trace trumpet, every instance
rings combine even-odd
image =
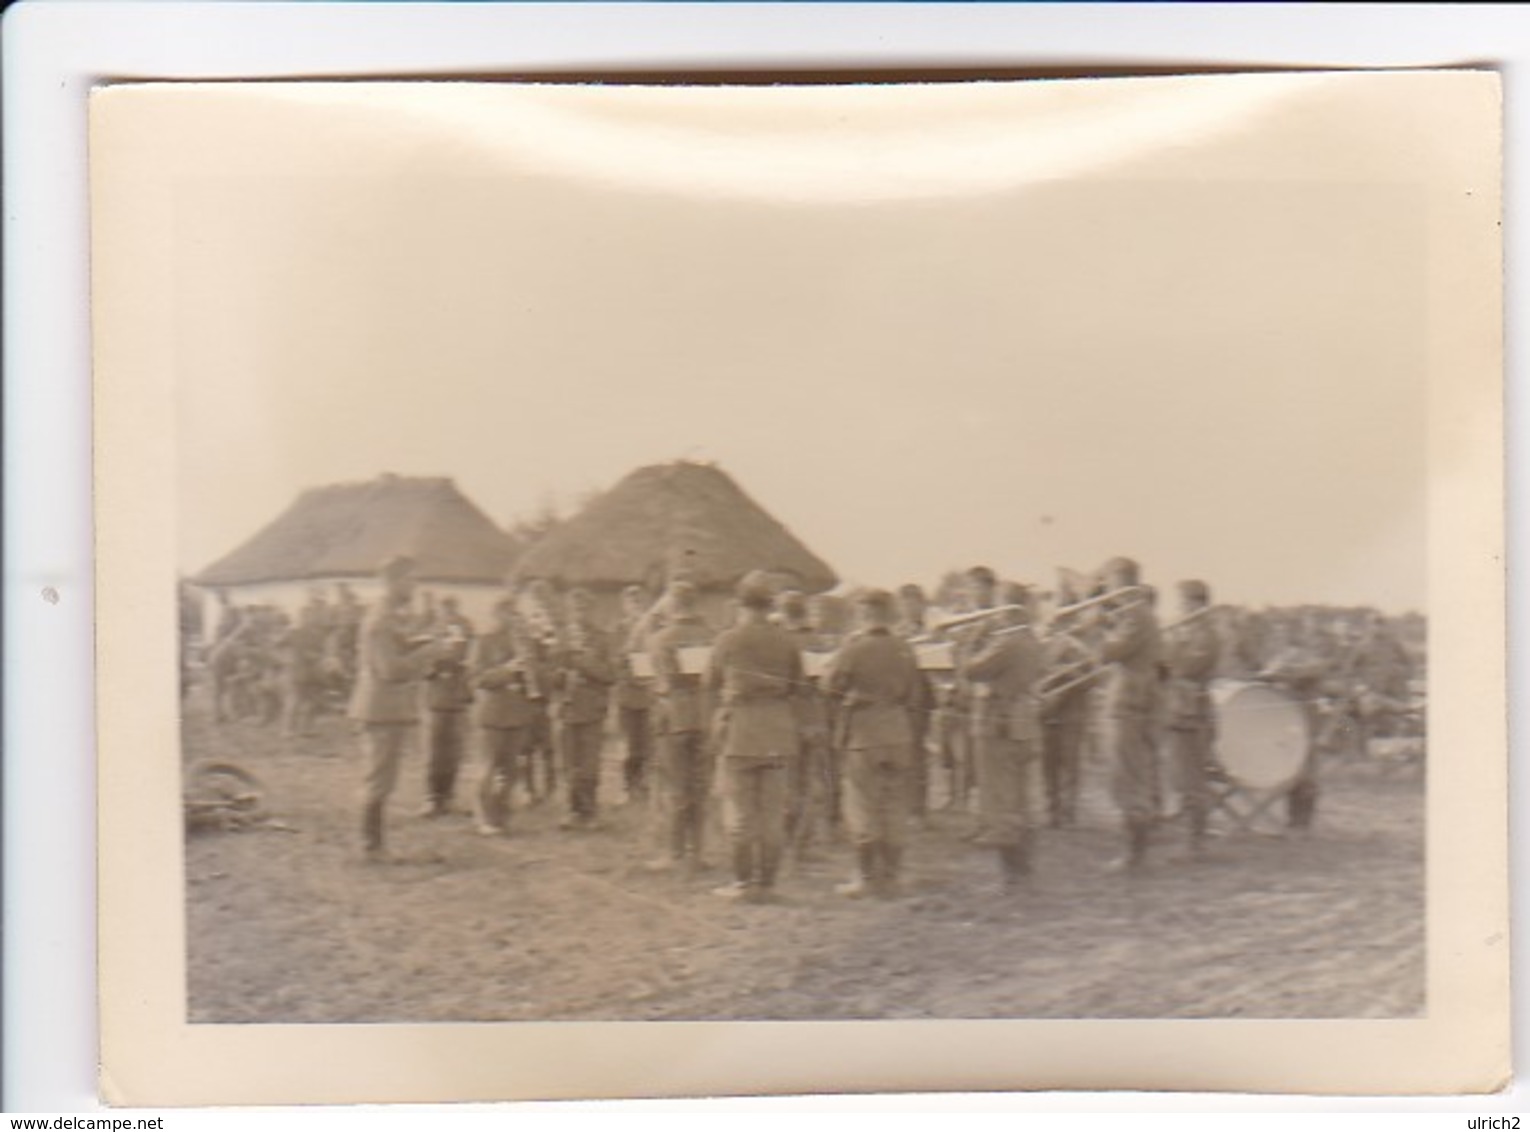
[[[1028,613],[1027,607],[1017,604],[1009,604],[950,616],[934,623],[931,627],[932,632],[943,632],[981,622],[994,617],[1005,616],[1016,613],[1024,614]]]
[[[1146,604],[1148,599],[1144,588],[1140,586],[1126,586],[1063,606],[1053,612],[1051,619],[1053,623],[1071,618],[1080,614],[1095,610],[1102,612],[1116,612]],[[1123,599],[1128,599],[1121,605],[1113,606],[1114,603]]]

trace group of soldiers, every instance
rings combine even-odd
[[[236,605],[224,594],[219,595],[219,617],[206,651],[197,649],[192,639],[200,633],[200,625],[182,609],[182,694],[190,690],[193,657],[202,652],[202,669],[210,680],[215,722],[251,719],[266,724],[280,724],[288,735],[310,734],[316,718],[328,710],[344,710],[357,671],[359,631],[366,611],[348,585],[340,584],[335,604],[328,603],[320,591],[314,590],[294,618],[276,606],[259,604]]]
[[[386,805],[423,717],[429,719],[425,818],[449,814],[472,723],[483,757],[472,806],[478,833],[498,837],[509,830],[518,786],[535,802],[550,798],[564,777],[567,831],[599,827],[602,748],[613,707],[624,745],[622,777],[628,800],[651,804],[660,849],[649,868],[701,870],[711,797],[718,796],[732,878],[716,894],[756,902],[771,900],[785,854],[811,854],[819,842],[845,840],[853,847],[854,875],[838,890],[849,897],[898,893],[908,826],[925,815],[934,794],[932,766],[946,770],[945,804],[977,815],[971,841],[994,852],[1005,887],[1021,885],[1035,860],[1035,808],[1058,828],[1077,822],[1082,753],[1093,742],[1111,768],[1111,796],[1121,816],[1122,852],[1113,868],[1140,870],[1164,815],[1161,765],[1170,770],[1191,856],[1203,854],[1217,773],[1209,682],[1233,671],[1281,686],[1303,704],[1314,737],[1335,680],[1370,679],[1383,702],[1394,702],[1411,660],[1377,618],[1347,636],[1319,619],[1239,625],[1243,614],[1214,606],[1204,582],[1181,582],[1174,621],[1161,624],[1156,594],[1128,558],[1112,559],[1089,594],[1059,586],[1044,624],[1037,595],[979,566],[967,571],[961,612],[933,623],[919,586],[857,593],[852,627],[831,627],[828,605],[754,572],[738,583],[731,626],[718,631],[703,613],[701,589],[688,577],[675,577],[656,599],[636,585],[625,590],[619,623],[600,625],[590,593],[530,581],[494,604],[492,625],[479,635],[455,610],[416,610],[411,561],[396,557],[380,570],[384,595],[359,625],[350,715],[359,725],[368,761],[362,827],[367,857],[384,859]],[[1286,800],[1289,825],[1307,828],[1318,800],[1316,741]]]

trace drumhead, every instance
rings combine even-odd
[[[1299,703],[1280,689],[1264,684],[1226,680],[1212,682],[1210,693],[1216,718],[1215,750],[1221,766],[1235,782],[1252,789],[1274,789],[1290,783],[1302,769],[1307,756],[1309,739],[1306,715]]]

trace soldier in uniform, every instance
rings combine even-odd
[[[936,705],[936,689],[926,672],[916,669],[918,676],[914,697],[909,706],[909,713],[912,730],[912,759],[908,776],[911,796],[911,813],[915,819],[922,822],[927,815],[930,783],[929,753],[927,747],[933,713]],[[898,589],[898,621],[894,631],[903,640],[912,641],[926,637],[928,632],[926,621],[928,604],[923,588],[916,583],[906,583]]]
[[[413,591],[412,560],[403,556],[391,558],[379,571],[385,592],[363,626],[360,636],[358,677],[350,706],[350,717],[361,725],[367,762],[362,825],[364,848],[370,860],[383,855],[385,803],[395,787],[401,760],[416,737],[420,718],[420,693],[424,675],[440,654],[440,645],[410,636],[409,606]]]
[[[987,634],[998,625],[993,619],[980,620],[952,631],[956,666],[954,683],[942,707],[954,725],[949,736],[950,744],[951,778],[948,807],[959,810],[967,809],[979,771],[978,745],[980,712],[975,701],[987,692],[966,673],[964,664],[983,649]],[[995,608],[998,583],[997,576],[991,568],[979,564],[964,573],[963,603],[968,613]]]
[[[829,704],[819,682],[806,675],[790,701],[797,718],[800,748],[799,755],[789,764],[786,835],[793,854],[799,862],[810,855],[819,823],[835,803],[837,792],[835,763],[831,749]],[[804,654],[824,655],[832,651],[833,641],[822,636],[809,621],[807,597],[797,590],[786,590],[777,596],[777,623],[793,639]]]
[[[1272,631],[1269,641],[1270,660],[1257,677],[1281,688],[1301,704],[1306,720],[1308,736],[1307,754],[1300,771],[1289,788],[1286,800],[1287,827],[1300,833],[1310,830],[1319,797],[1317,729],[1318,721],[1318,703],[1328,671],[1322,659],[1303,647],[1286,625],[1280,622]]]
[[[555,679],[552,661],[558,638],[557,620],[555,615],[556,593],[545,579],[528,579],[518,588],[516,625],[521,654],[535,679],[530,697],[532,718],[527,727],[527,749],[525,758],[528,790],[534,806],[555,795],[558,785],[558,754],[552,719],[553,686]]]
[[[739,622],[719,637],[708,669],[707,686],[718,698],[716,725],[724,824],[730,843],[734,882],[715,891],[718,896],[753,901],[769,900],[773,892],[781,853],[787,793],[787,767],[799,754],[798,722],[790,701],[803,680],[801,653],[790,635],[768,621],[774,596],[763,578],[749,574],[738,588]]]
[[[443,604],[447,610],[441,621],[438,636],[443,651],[426,673],[426,705],[429,713],[428,756],[426,778],[426,800],[420,811],[421,817],[436,818],[452,812],[456,784],[465,746],[467,713],[474,699],[467,661],[470,637],[463,618],[452,619],[454,599],[447,598]]]
[[[1187,820],[1190,851],[1195,855],[1203,853],[1209,809],[1206,774],[1211,764],[1214,725],[1207,685],[1216,673],[1220,650],[1218,635],[1211,616],[1209,587],[1200,580],[1180,581],[1181,619],[1163,638],[1163,659],[1167,672],[1165,723],[1169,751],[1184,816]]]
[[[703,851],[707,804],[712,778],[712,756],[705,739],[710,712],[702,673],[687,672],[681,662],[681,648],[709,646],[714,636],[700,614],[697,588],[689,581],[672,581],[667,591],[665,627],[649,637],[647,650],[652,662],[657,703],[655,713],[659,734],[659,774],[665,842],[663,855],[649,866],[668,869],[682,864],[694,871],[705,866]]]
[[[311,735],[314,722],[322,708],[326,687],[326,675],[324,664],[330,630],[328,610],[319,593],[315,590],[299,613],[298,624],[285,634],[282,647],[286,654],[284,669],[287,680],[284,733],[289,738]]]
[[[569,813],[560,826],[565,829],[597,829],[598,793],[605,720],[609,709],[611,689],[617,677],[612,643],[607,633],[592,622],[592,601],[587,591],[575,588],[568,593],[566,603],[567,619],[559,646],[557,664],[556,741],[560,749],[567,779]]]
[[[1127,558],[1115,558],[1104,568],[1108,592],[1124,591],[1105,607],[1101,655],[1105,665],[1102,707],[1106,747],[1115,761],[1111,793],[1124,818],[1127,851],[1119,866],[1133,871],[1145,864],[1152,828],[1157,816],[1157,766],[1152,727],[1156,707],[1160,644],[1157,624],[1147,600],[1140,595],[1137,563]]]
[[[470,667],[472,683],[479,693],[476,721],[481,736],[483,751],[483,767],[476,800],[477,830],[484,837],[507,833],[515,783],[529,757],[529,741],[538,706],[538,674],[530,640],[517,626],[516,602],[508,596],[494,605],[495,626],[476,641]]]
[[[862,629],[846,641],[831,663],[825,682],[826,691],[838,704],[845,763],[844,793],[846,822],[856,854],[856,876],[836,889],[840,894],[855,897],[870,894],[888,897],[896,893],[904,848],[906,819],[913,799],[908,780],[914,758],[911,706],[919,700],[921,677],[910,646],[891,631],[895,615],[893,595],[883,590],[869,590],[856,600]]]
[[[625,791],[629,802],[639,802],[647,798],[647,775],[653,748],[653,694],[648,684],[634,675],[628,657],[631,652],[642,651],[644,643],[638,634],[651,605],[646,591],[640,585],[629,585],[622,592],[623,615],[615,634],[619,678],[616,683],[615,696],[619,724],[626,750],[622,768]]]
[[[1037,685],[1043,670],[1042,647],[1027,624],[1027,614],[1016,610],[979,623],[986,629],[961,662],[960,673],[972,685],[973,737],[980,825],[976,843],[997,850],[1005,887],[1016,887],[1031,870],[1033,852],[1032,785],[1041,753],[1041,726]],[[1023,594],[1011,594],[1006,604],[1024,605]]]
[[[1071,828],[1076,824],[1082,754],[1088,727],[1091,689],[1089,680],[1079,680],[1075,685],[1042,700],[1042,764],[1049,824],[1053,828]],[[1044,670],[1049,673],[1073,670],[1085,657],[1084,646],[1067,633],[1055,632],[1043,646]],[[1065,578],[1058,585],[1056,605],[1064,609],[1082,599]]]

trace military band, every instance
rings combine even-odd
[[[1315,820],[1324,759],[1363,749],[1368,737],[1418,725],[1418,660],[1381,615],[1340,616],[1317,609],[1262,614],[1215,604],[1204,580],[1179,581],[1165,625],[1134,560],[1114,557],[1087,585],[1065,570],[1047,601],[981,565],[963,573],[961,595],[933,612],[919,585],[860,591],[849,604],[757,571],[736,584],[722,619],[691,574],[672,576],[657,597],[636,584],[619,593],[620,613],[605,627],[590,592],[537,580],[515,583],[494,603],[489,628],[478,634],[452,594],[417,595],[411,561],[395,557],[379,570],[380,599],[367,611],[345,585],[331,602],[314,590],[292,624],[276,610],[223,603],[206,660],[215,719],[279,722],[290,743],[310,736],[321,717],[347,699],[364,758],[361,845],[367,860],[384,859],[386,810],[402,765],[423,745],[423,818],[453,815],[459,769],[476,761],[472,827],[485,836],[506,836],[520,794],[532,805],[564,784],[569,832],[598,829],[604,752],[615,735],[626,806],[645,817],[660,846],[649,867],[688,877],[705,871],[709,815],[720,814],[731,876],[718,895],[758,903],[773,899],[785,856],[802,864],[834,852],[849,866],[842,895],[889,898],[901,892],[911,828],[934,802],[958,816],[938,819],[922,836],[959,835],[996,854],[1003,889],[1017,889],[1036,867],[1040,827],[1074,828],[1096,763],[1121,827],[1122,853],[1113,866],[1132,876],[1147,867],[1155,829],[1177,824],[1191,860],[1203,855],[1229,780],[1219,758],[1214,681],[1257,682],[1300,704],[1307,746],[1282,791],[1288,827],[1306,832]]]

